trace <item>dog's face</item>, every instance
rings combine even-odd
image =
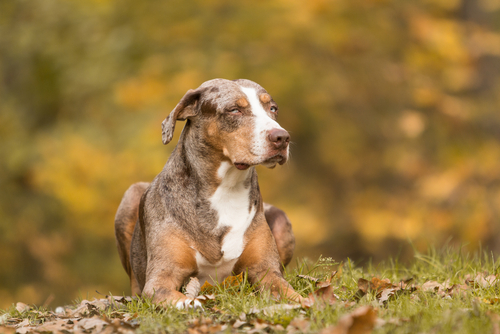
[[[168,126],[175,119],[189,119],[193,126],[201,129],[202,135],[200,139],[207,145],[219,151],[237,168],[242,170],[260,164],[270,168],[286,162],[288,155],[289,134],[277,123],[278,107],[266,90],[254,82],[242,79],[232,81],[221,79],[215,79],[206,82],[197,89],[186,94],[179,104],[164,122],[164,143],[166,135],[171,137]],[[173,115],[178,108],[177,116]]]

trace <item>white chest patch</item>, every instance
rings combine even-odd
[[[198,278],[202,285],[206,280],[210,282],[222,282],[226,277],[230,275],[233,268],[244,248],[244,234],[255,216],[256,210],[254,206],[250,211],[250,187],[245,188],[245,181],[249,176],[250,170],[241,171],[237,169],[228,162],[222,162],[218,170],[218,175],[222,182],[211,197],[209,199],[211,206],[218,214],[218,227],[228,227],[229,230],[224,237],[221,249],[223,256],[221,260],[217,263],[213,264],[207,261],[202,255],[197,252],[196,257],[198,268]]]

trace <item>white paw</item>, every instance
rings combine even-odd
[[[176,303],[176,308],[180,310],[192,308],[196,309],[197,308],[203,309],[201,302],[196,299],[193,299],[189,298],[183,301],[180,301]]]

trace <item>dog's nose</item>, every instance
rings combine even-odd
[[[285,130],[276,128],[271,130],[268,133],[268,137],[269,139],[277,149],[281,149],[286,148],[290,140],[290,136],[288,132]]]

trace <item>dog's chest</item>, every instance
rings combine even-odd
[[[225,278],[230,275],[235,264],[242,253],[244,248],[244,236],[256,213],[256,207],[250,205],[250,185],[245,186],[245,182],[241,182],[240,178],[246,177],[247,173],[239,171],[233,172],[234,174],[227,173],[226,177],[209,200],[212,208],[217,213],[218,219],[217,228],[228,228],[228,231],[223,238],[221,245],[222,258],[216,263],[211,263],[198,252],[196,254],[196,259],[198,267],[198,277],[202,285],[206,279],[209,282],[216,281],[220,282]]]

